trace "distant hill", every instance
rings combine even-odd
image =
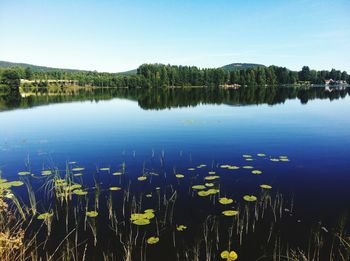
[[[0,61],[0,68],[5,68],[16,67],[25,68],[29,67],[35,72],[50,72],[55,71],[74,72],[90,72],[87,70],[72,69],[60,68],[49,67],[43,66],[39,66],[31,64],[23,63],[16,63],[4,61]],[[115,73],[115,74],[122,75],[133,75],[137,73],[137,69],[133,69],[128,71]]]
[[[0,68],[18,67],[23,68],[29,67],[35,72],[50,72],[60,70],[58,71],[73,72],[88,72],[88,70],[70,69],[62,68],[58,68],[42,66],[24,63],[16,63],[4,61],[0,61]],[[265,66],[261,64],[245,63],[234,63],[219,67],[229,71],[240,70],[244,69],[260,67],[265,67]],[[114,73],[120,75],[134,75],[137,73],[137,69],[127,71]]]
[[[118,75],[136,75],[137,73],[137,69],[135,69],[131,70],[122,72],[115,73]]]
[[[0,68],[18,67],[23,68],[30,67],[33,71],[40,72],[48,72],[60,70],[60,71],[75,72],[80,72],[78,71],[84,72],[88,72],[85,70],[72,69],[56,68],[43,66],[39,66],[30,64],[22,63],[16,63],[4,61],[0,61]]]
[[[233,63],[220,67],[223,68],[225,70],[229,71],[242,70],[251,68],[264,67],[266,66],[261,64],[245,63]]]

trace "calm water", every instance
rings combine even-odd
[[[203,164],[214,167],[221,164],[252,165],[262,170],[263,175],[253,175],[243,172],[234,177],[221,176],[227,194],[237,198],[246,193],[256,193],[254,186],[264,183],[270,184],[289,199],[293,198],[294,211],[293,215],[294,221],[306,226],[319,222],[328,229],[335,226],[341,217],[349,213],[350,207],[349,187],[350,183],[350,166],[349,162],[350,150],[350,99],[348,89],[335,93],[328,93],[321,89],[315,91],[274,93],[274,98],[269,100],[269,94],[255,91],[254,95],[237,91],[232,91],[204,96],[195,91],[191,93],[179,90],[174,91],[169,94],[129,94],[102,96],[97,100],[92,96],[76,98],[39,97],[23,100],[9,110],[0,111],[0,167],[5,178],[18,179],[17,173],[25,168],[24,161],[29,157],[34,172],[39,174],[41,169],[53,166],[64,169],[66,161],[75,161],[86,168],[86,180],[92,184],[92,174],[98,168],[107,166],[117,170],[125,160],[129,176],[140,176],[143,167],[157,170],[160,156],[164,153],[165,171],[169,176],[174,168],[183,173],[188,167]],[[256,157],[256,153],[264,153],[272,157],[287,155],[291,162],[273,162]],[[255,159],[247,163],[241,155],[250,154]],[[300,241],[307,240],[307,235],[301,235]],[[1,108],[6,109],[11,106],[6,105]],[[185,103],[181,97],[186,97]]]

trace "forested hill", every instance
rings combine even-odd
[[[29,67],[34,72],[51,72],[55,71],[70,72],[88,72],[88,70],[71,69],[61,68],[57,68],[44,66],[40,66],[31,64],[23,63],[16,63],[4,61],[0,61],[0,68],[7,68],[14,67],[25,68]],[[247,63],[230,63],[232,64],[225,65],[221,67],[219,67],[227,71],[245,70],[246,69],[261,67],[265,67],[266,66],[261,64]],[[115,74],[132,75],[133,75],[137,73],[137,69],[133,69],[135,70],[131,70],[123,72],[118,72]]]
[[[57,71],[76,72],[87,72],[87,71],[75,69],[67,69],[57,68],[42,66],[35,65],[24,63],[16,63],[4,61],[0,61],[0,68],[7,68],[14,67],[25,68],[29,67],[34,72],[50,72]]]
[[[254,68],[260,67],[264,67],[266,66],[261,64],[247,63],[233,63],[220,67],[223,69],[227,71],[231,71],[242,70]]]
[[[12,68],[14,67],[26,69],[24,68],[30,68],[34,72],[44,72],[42,73],[49,72],[56,72],[58,71],[72,73],[76,73],[80,72],[85,73],[90,72],[92,71],[75,69],[57,68],[44,66],[40,66],[31,64],[23,63],[16,63],[4,61],[0,61],[0,68]],[[137,69],[133,69],[135,70],[130,70],[128,71],[115,73],[115,74],[126,75],[133,75],[137,73]]]

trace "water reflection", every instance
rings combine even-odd
[[[200,104],[224,104],[238,106],[257,104],[266,104],[273,105],[283,103],[287,100],[294,99],[298,99],[303,105],[314,99],[328,99],[331,101],[335,99],[341,99],[350,94],[350,88],[335,88],[329,89],[316,87],[312,88],[277,88],[275,87],[257,88],[250,87],[233,90],[210,88],[187,88],[165,89],[118,89],[102,88],[86,90],[82,89],[66,92],[54,93],[38,93],[31,95],[21,94],[17,92],[4,92],[0,93],[0,110],[7,110],[15,108],[29,108],[47,104],[80,101],[94,101],[107,100],[115,98],[122,98],[137,101],[140,107],[145,110],[152,109],[161,109],[196,106]]]

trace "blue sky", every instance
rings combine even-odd
[[[249,62],[284,66],[298,71],[304,64],[316,69],[329,69],[333,68],[350,71],[350,0],[321,1],[311,0],[276,1],[268,0],[211,0],[176,0],[172,1],[144,0],[135,1],[131,0],[116,1],[98,0],[69,0],[51,1],[0,0],[0,26],[1,30],[0,51],[0,60],[29,63],[49,66],[114,72],[132,69],[143,63],[152,63],[157,62],[174,64],[195,65],[201,67],[216,67],[235,62]]]

